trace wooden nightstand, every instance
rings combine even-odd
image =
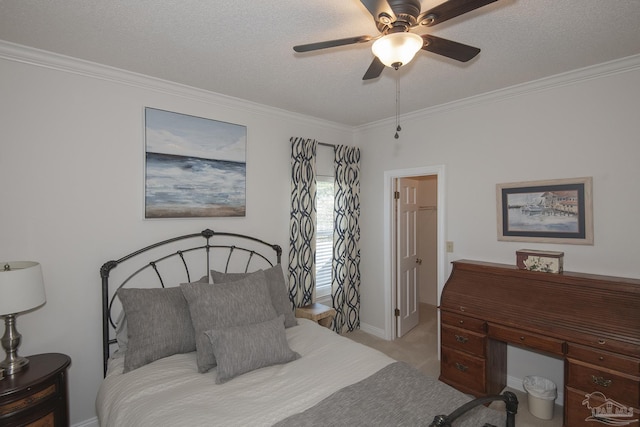
[[[41,427],[49,426],[64,427],[69,425],[68,397],[67,384],[67,369],[71,361],[67,355],[53,353],[47,353],[28,357],[30,362],[27,368],[13,375],[9,375],[0,381],[0,426],[18,426]]]
[[[296,308],[296,317],[309,319],[318,323],[319,324],[328,328],[331,324],[336,314],[335,309],[318,303],[314,303],[309,305],[298,308]]]

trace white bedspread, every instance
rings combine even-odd
[[[280,420],[309,408],[339,389],[364,379],[394,361],[382,353],[347,339],[306,319],[298,319],[299,325],[286,330],[290,347],[301,354],[301,358],[288,364],[269,367],[247,373],[221,385],[215,385],[215,369],[205,374],[198,373],[194,353],[176,355],[159,360],[123,375],[123,358],[111,359],[107,374],[98,392],[96,406],[101,427],[219,426],[269,426]]]

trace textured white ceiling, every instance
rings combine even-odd
[[[267,1],[157,0],[0,0],[0,39],[11,42],[144,74],[235,97],[344,124],[357,126],[394,116],[396,77],[400,78],[402,113],[418,110],[584,67],[640,53],[640,0],[501,0],[436,26],[417,30],[421,34],[427,33],[481,48],[479,56],[465,64],[423,51],[408,65],[397,71],[387,68],[378,79],[364,82],[361,78],[373,59],[369,43],[335,48],[303,54],[293,53],[293,45],[353,36],[378,34],[371,16],[359,0],[273,0]],[[422,0],[423,11],[442,2],[437,0]]]

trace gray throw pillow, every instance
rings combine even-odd
[[[301,356],[289,347],[283,322],[283,314],[276,318],[264,322],[248,325],[219,329],[210,330],[205,332],[211,343],[217,362],[217,372],[216,383],[221,384],[232,379],[237,376],[250,371],[277,364],[283,364],[297,359]]]
[[[117,320],[115,322],[115,326],[116,338],[118,346],[117,353],[118,357],[125,354],[127,349],[128,339],[127,320],[123,309],[118,316]],[[209,280],[207,275],[200,278],[197,282],[208,283]]]
[[[197,363],[199,372],[206,372],[217,364],[209,339],[203,332],[214,329],[221,329],[233,326],[240,326],[262,322],[276,318],[277,315],[271,303],[264,272],[260,274],[253,274],[235,283],[231,286],[227,284],[221,285],[196,283],[182,284],[181,287],[188,304],[195,332],[196,340]]]
[[[121,288],[116,292],[122,304],[126,319],[128,341],[125,355],[124,368],[125,373],[164,357],[179,353],[191,352],[195,350],[195,336],[188,305],[179,286],[170,288],[153,288],[147,289],[129,288]]]
[[[298,325],[293,309],[293,306],[289,298],[281,263],[276,265],[264,271],[272,303],[278,315],[283,314],[285,321],[284,323],[286,328]],[[211,270],[212,279],[214,284],[219,283],[227,283],[236,281],[244,278],[253,273],[224,273],[213,270]]]

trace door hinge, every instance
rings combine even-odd
[[[394,191],[394,199],[396,200],[400,199],[400,192],[398,191]]]
[[[400,311],[397,307],[394,311],[394,315],[397,317],[401,316],[400,315]]]

